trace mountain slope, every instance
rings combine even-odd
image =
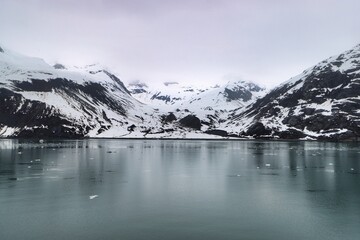
[[[178,95],[177,104],[169,104],[163,101],[161,95],[157,94],[152,100],[153,104],[146,105],[137,100],[117,77],[98,65],[91,65],[83,67],[71,67],[58,64],[51,66],[40,59],[27,57],[2,48],[0,55],[0,112],[0,137],[50,137],[73,138],[89,137],[150,138],[214,138],[204,132],[215,126],[196,116],[199,111],[188,101],[199,101],[194,98],[194,94],[203,93],[202,89],[195,93],[190,89],[179,89],[173,86],[174,96],[177,97],[176,91],[184,93]],[[180,106],[187,103],[188,108],[192,107],[192,111]],[[211,115],[204,115],[205,119]],[[173,87],[172,83],[166,84]],[[249,98],[248,92],[245,97]]]
[[[132,98],[128,91],[123,84],[116,76],[105,70],[99,69],[95,66],[88,66],[75,72],[60,68],[55,68],[47,64],[41,59],[26,57],[3,48],[0,54],[0,108],[1,112],[0,121],[0,136],[5,137],[9,136],[26,137],[32,136],[49,137],[80,137],[89,136],[93,137],[100,136],[120,136],[128,133],[127,126],[143,122],[142,117],[136,117],[136,111],[149,112],[153,111]]]
[[[206,87],[201,88],[190,86],[184,86],[177,83],[164,83],[162,86],[152,89],[144,83],[136,82],[129,85],[128,88],[134,97],[143,102],[155,108],[161,109],[163,112],[167,112],[176,119],[181,119],[189,115],[196,116],[201,121],[203,131],[207,131],[220,126],[220,124],[228,119],[230,113],[236,109],[239,111],[252,103],[265,94],[265,89],[253,83],[244,81],[232,81],[220,86]]]
[[[276,88],[252,105],[245,112],[234,114],[229,122],[225,126],[226,129],[233,129],[242,136],[263,137],[290,138],[335,139],[357,139],[360,135],[360,45],[337,56],[332,57],[306,70],[301,74],[293,78]]]
[[[5,48],[0,48],[0,137],[51,137],[74,138],[88,137],[151,138],[196,138],[233,137],[256,138],[351,140],[358,140],[360,132],[360,44],[354,48],[339,55],[325,60],[279,86],[266,94],[265,90],[255,84],[243,81],[235,81],[219,86],[199,88],[184,86],[169,81],[159,88],[152,88],[138,82],[130,85],[126,88],[119,78],[99,65],[91,65],[80,68],[57,64],[50,66],[41,59],[28,57],[15,53]]]

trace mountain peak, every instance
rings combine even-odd
[[[360,134],[359,121],[360,123],[360,116],[357,109],[360,109],[360,103],[358,100],[360,89],[359,79],[360,71],[360,44],[355,47],[340,54],[327,59],[306,70],[302,73],[281,85],[270,92],[243,112],[236,116],[232,121],[239,121],[238,126],[240,126],[237,131],[248,136],[258,137],[269,136],[281,138],[303,138],[337,140],[345,139],[350,140],[356,140]]]
[[[0,53],[4,53],[4,51],[1,47],[0,45]]]

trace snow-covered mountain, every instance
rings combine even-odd
[[[182,85],[175,82],[165,82],[162,86],[152,87],[144,83],[138,82],[131,83],[127,87],[134,97],[140,101],[154,108],[163,110],[173,114],[176,119],[180,119],[190,114],[196,116],[204,126],[202,130],[207,131],[218,127],[221,123],[226,121],[231,113],[235,110],[239,111],[254,102],[265,94],[265,89],[251,82],[240,81],[232,81],[222,85],[219,84],[214,86],[199,88],[201,87]]]
[[[92,137],[144,137],[161,138],[212,137],[204,133],[226,119],[230,110],[248,105],[256,99],[263,90],[254,84],[241,82],[232,85],[228,84],[224,88],[218,87],[200,89],[196,88],[182,87],[175,83],[165,83],[165,88],[152,93],[140,89],[147,87],[138,84],[130,86],[130,92],[124,85],[122,81],[109,71],[98,65],[90,65],[83,67],[68,66],[58,63],[52,67],[41,59],[28,57],[1,47],[0,56],[0,137]]]
[[[239,112],[233,115],[231,119],[223,126],[225,130],[244,136],[261,137],[290,138],[333,139],[333,140],[344,139],[357,139],[360,135],[360,44],[355,47],[337,56],[329,58],[310,68],[276,88],[252,105],[244,112]]]
[[[133,98],[120,80],[113,74],[95,65],[88,66],[74,70],[69,70],[60,64],[51,67],[41,59],[28,57],[18,54],[1,47],[0,56],[0,137],[6,137],[10,136],[25,137],[37,136],[42,137],[118,137],[125,136],[132,132],[127,129],[133,125],[138,125],[144,122],[144,116],[137,116],[138,112],[151,115],[153,110]],[[148,117],[147,122],[156,125],[156,119]]]
[[[165,83],[161,86],[148,86],[140,82],[129,84],[126,88],[121,80],[105,68],[98,65],[91,65],[83,67],[71,67],[59,63],[52,66],[40,59],[23,56],[0,46],[0,137],[49,137],[78,138],[82,137],[157,138],[204,138],[227,137],[301,139],[358,139],[360,133],[360,44],[354,48],[339,55],[330,58],[310,68],[267,93],[264,89],[253,83],[242,81],[234,81],[210,87],[191,87],[172,82]]]

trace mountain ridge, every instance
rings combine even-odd
[[[24,56],[0,47],[0,137],[48,137],[77,138],[85,137],[148,138],[240,138],[346,140],[358,140],[360,133],[360,44],[351,49],[322,61],[269,91],[251,82],[236,80],[210,87],[192,87],[173,82],[168,82],[158,89],[139,81],[126,85],[115,75],[107,69],[95,64],[82,67],[71,67],[58,63],[51,66],[41,59]]]
[[[329,58],[321,62],[306,70],[301,74],[285,82],[271,91],[266,95],[243,112],[233,117],[232,121],[240,121],[241,127],[237,130],[242,136],[265,137],[292,138],[305,138],[335,140],[348,139],[357,139],[360,133],[359,128],[359,118],[358,109],[360,109],[359,101],[360,89],[360,45],[356,45],[354,48],[343,53]]]

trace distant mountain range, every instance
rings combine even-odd
[[[175,82],[166,82],[160,87],[150,86],[140,82],[135,82],[125,86],[123,82],[110,71],[98,65],[91,65],[80,68],[67,66],[59,63],[51,66],[40,59],[27,57],[4,48],[0,48],[0,137],[74,138],[91,137],[132,138],[229,138],[314,139],[337,140],[357,140],[360,135],[360,44],[354,48],[339,55],[323,61],[270,91],[250,82],[242,81],[234,81],[210,87],[198,87],[184,86]]]

